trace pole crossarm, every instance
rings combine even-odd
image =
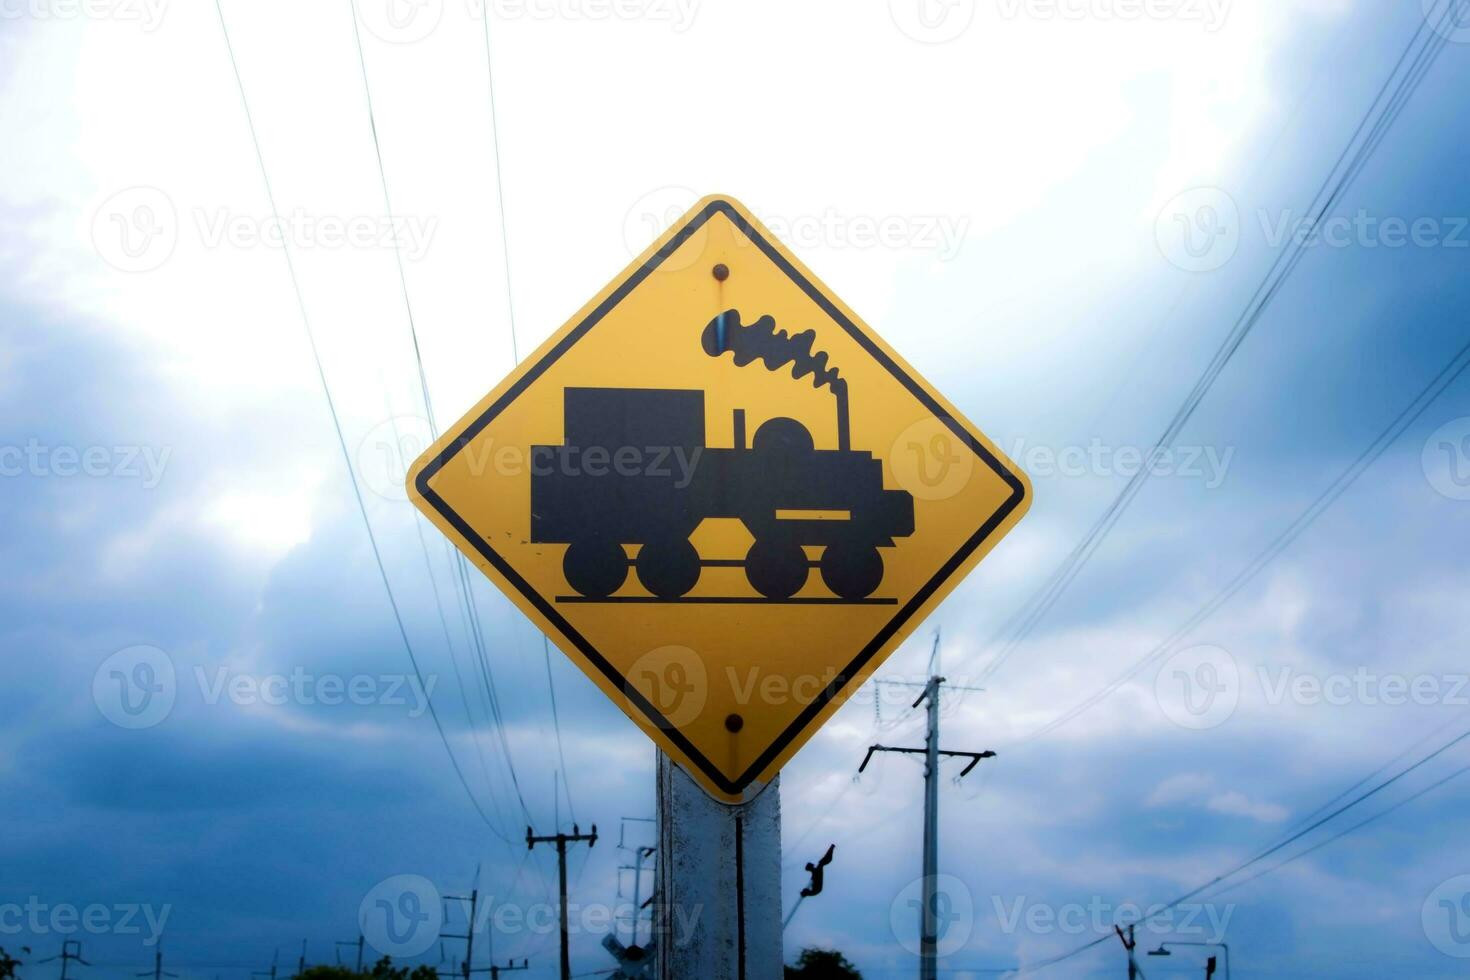
[[[556,847],[558,862],[560,903],[559,914],[560,948],[560,980],[570,980],[569,937],[567,901],[568,897],[566,852],[568,844],[586,842],[589,848],[595,846],[598,838],[596,825],[593,823],[590,834],[582,834],[578,825],[573,824],[573,834],[535,835],[532,827],[527,826],[526,839],[528,850],[533,850],[537,844],[550,844]]]
[[[983,760],[995,757],[996,753],[990,750],[979,752],[941,750],[936,751],[939,756],[966,758],[971,760],[960,773],[960,777],[967,775]],[[874,753],[879,752],[893,752],[897,753],[927,755],[929,749],[923,748],[892,747],[877,744],[870,746],[857,772],[862,773],[869,763]]]

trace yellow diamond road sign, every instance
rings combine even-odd
[[[657,743],[718,798],[732,802],[746,799],[772,776],[1024,514],[1031,496],[1026,477],[735,201],[713,196],[700,202],[443,436],[410,468],[409,492],[421,510]]]

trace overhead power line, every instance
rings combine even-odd
[[[1329,813],[1231,868],[1163,905],[1151,906],[1148,914],[1139,919],[1136,924],[1150,921],[1271,857],[1347,812],[1378,794],[1470,738],[1470,730],[1466,730]],[[1027,965],[1004,971],[1013,975],[1035,973],[1065,961],[1113,939],[1112,934],[1104,935],[1061,954]],[[1433,789],[1443,785],[1465,770],[1459,770],[1449,778],[1443,779],[1399,804],[1341,832],[1319,845],[1324,846],[1368,824]],[[1262,877],[1289,864],[1289,860],[1268,868],[1256,877]],[[1291,860],[1306,856],[1304,852]]]
[[[356,502],[399,635],[420,686],[424,686],[424,680],[398,605],[366,507],[317,342],[306,307],[289,244],[282,249],[294,295],[314,364]],[[279,211],[225,16],[220,0],[214,1],[231,67],[237,86],[249,134],[273,218],[277,225],[281,224]],[[477,813],[494,834],[505,840],[498,827],[491,821],[473,792],[454,753],[432,700],[425,698],[429,713],[455,774]]]
[[[1221,608],[1277,557],[1340,497],[1424,412],[1436,399],[1470,367],[1470,343],[1466,343],[1352,463],[1244,568],[1179,627],[1105,687],[1013,744],[1030,741],[1057,729],[1094,707],[1148,667],[1168,654],[1176,644]]]
[[[1361,174],[1447,42],[1447,37],[1435,32],[1427,18],[1422,21],[1308,207],[1306,229],[1279,253],[1203,372],[1150,451],[1148,458],[1168,450],[1309,250],[1311,236]],[[990,649],[1006,637],[1000,650],[980,672],[981,683],[996,672],[1041,622],[1100,546],[1151,476],[1151,467],[1145,466],[1136,471],[1109,506],[1042,585],[995,634],[985,648]]]
[[[514,300],[513,284],[503,177],[503,159],[498,131],[498,111],[496,102],[492,46],[490,34],[491,11],[488,3],[482,3],[481,12],[483,45],[487,75],[487,90],[490,129],[494,159],[495,184],[502,252],[509,334],[514,364],[519,365],[520,359]],[[576,818],[565,757],[548,640],[543,632],[542,638],[548,688],[561,775],[561,786],[566,795],[569,813],[575,824]]]
[[[451,549],[449,558],[456,567],[457,576],[453,579],[471,625],[471,640],[490,709],[501,744],[505,764],[524,818],[528,821],[532,819],[521,788],[505,728],[483,629],[474,599],[472,583],[464,556],[456,549]],[[356,6],[353,0],[349,0],[355,48],[358,57],[369,125],[386,215],[391,226],[395,215],[386,173]],[[437,441],[439,432],[412,307],[400,243],[394,235],[393,250],[421,394],[431,435]],[[480,750],[478,733],[471,718],[471,732],[478,754]],[[422,546],[423,537],[416,518],[415,525]],[[453,647],[448,651],[453,659]]]
[[[1231,891],[1244,886],[1312,854],[1401,809],[1449,783],[1470,771],[1470,765],[1456,770],[1405,798],[1361,821],[1351,825],[1276,864],[1262,870],[1251,876],[1225,886],[1216,895]]]

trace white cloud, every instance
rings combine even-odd
[[[1189,772],[1169,777],[1158,784],[1145,799],[1145,805],[1154,808],[1181,806],[1204,809],[1215,813],[1246,817],[1261,823],[1279,823],[1289,816],[1290,810],[1278,804],[1254,801],[1238,789],[1219,790],[1216,777],[1205,773]]]

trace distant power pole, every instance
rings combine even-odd
[[[162,965],[162,948],[160,943],[155,949],[155,962],[153,970],[140,972],[134,975],[137,977],[151,977],[155,980],[161,980],[165,977],[173,978],[177,978],[178,974],[173,973],[163,970]]]
[[[60,959],[61,963],[60,980],[67,980],[68,966],[69,962],[74,960],[85,966],[92,965],[80,955],[81,944],[79,940],[68,939],[63,941],[61,952],[57,955],[38,961],[38,965]],[[75,947],[75,952],[70,951]]]
[[[478,872],[476,879],[476,887],[472,888],[469,896],[458,896],[448,895],[443,897],[447,901],[460,901],[469,903],[468,921],[465,935],[458,934],[440,933],[440,939],[462,939],[466,941],[466,949],[465,958],[460,965],[460,974],[465,980],[469,980],[472,966],[474,935],[477,922],[478,885]]]
[[[304,974],[306,968],[305,959],[307,941],[304,937],[302,944],[301,951],[298,961],[298,969],[296,975],[298,979]]]
[[[1136,942],[1134,925],[1129,925],[1125,930],[1115,924],[1115,930],[1128,955],[1128,980],[1138,980],[1142,975],[1135,956]]]
[[[575,823],[571,836],[560,832],[550,836],[535,836],[531,827],[527,828],[526,841],[530,851],[538,844],[555,844],[558,856],[560,903],[559,919],[560,935],[560,980],[570,980],[569,938],[568,927],[568,898],[566,848],[569,843],[586,842],[591,849],[597,841],[596,824],[592,825],[591,834],[582,835]]]
[[[642,910],[653,902],[653,894],[646,902],[641,900],[641,878],[643,863],[648,857],[656,855],[658,847],[630,842],[628,838],[628,823],[639,823],[651,825],[654,829],[655,843],[657,820],[652,817],[624,816],[620,818],[617,850],[634,853],[635,865],[620,865],[617,886],[617,898],[623,898],[621,887],[622,881],[621,872],[627,870],[635,871],[635,880],[631,934],[633,946],[639,945],[639,932]],[[656,864],[653,870],[656,883],[658,870]],[[652,940],[652,924],[650,930],[650,940]],[[656,888],[650,890],[656,893]]]
[[[359,974],[363,973],[364,936],[360,933],[358,939],[354,941],[337,941],[335,945],[339,949],[344,946],[352,947],[356,947],[356,965],[355,972]],[[338,958],[340,963],[340,955]]]
[[[631,942],[634,946],[639,944],[639,932],[642,913],[641,888],[645,859],[656,854],[656,848],[649,846],[640,846],[635,849],[636,863],[632,865],[619,865],[619,897],[621,897],[621,872],[630,871],[634,873],[633,904],[633,910],[631,928]]]
[[[276,980],[277,976],[279,950],[277,949],[273,955],[272,963],[268,971],[262,971],[252,972],[251,978],[268,978],[268,980]]]
[[[863,772],[876,751],[924,755],[926,759],[925,776],[925,809],[923,843],[923,870],[920,918],[920,980],[937,980],[937,949],[939,937],[939,910],[937,906],[938,852],[938,789],[940,756],[968,758],[969,763],[959,774],[961,778],[974,769],[981,760],[995,757],[995,752],[946,751],[939,748],[940,693],[947,680],[938,674],[940,637],[937,630],[930,658],[930,677],[911,707],[916,708],[927,701],[927,734],[924,748],[903,748],[878,745],[871,745],[858,771]]]

